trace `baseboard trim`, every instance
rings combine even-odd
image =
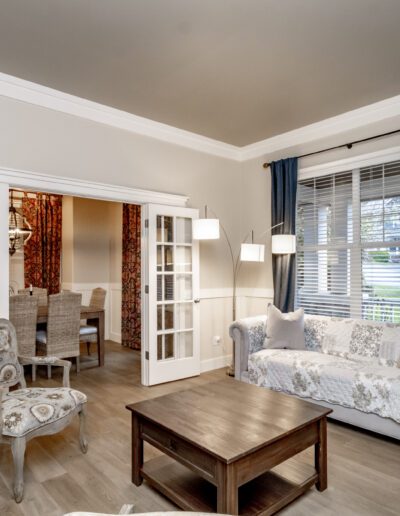
[[[201,361],[200,368],[200,372],[203,373],[209,371],[226,367],[231,363],[232,357],[231,355],[224,355],[222,356],[214,357],[210,359],[206,359]]]
[[[110,332],[109,335],[109,340],[110,340],[117,343],[121,344],[122,340],[121,338],[121,334],[119,334],[114,332]]]

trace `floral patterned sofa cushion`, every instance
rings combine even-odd
[[[307,315],[305,319],[305,331],[306,349],[353,360],[374,363],[382,365],[399,367],[400,361],[400,324],[395,324],[345,318]]]
[[[3,395],[2,406],[3,427],[2,432],[4,436],[20,437],[25,435],[30,432],[64,417],[71,413],[74,409],[87,401],[86,395],[76,390],[69,388],[30,388],[26,389],[21,389],[7,393]]]
[[[248,371],[249,382],[261,386],[307,398],[329,402],[390,418],[400,423],[400,370],[396,368],[383,366],[375,363],[351,360],[343,357],[311,351],[279,350],[268,350],[264,349],[249,356]]]

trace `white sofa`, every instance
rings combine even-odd
[[[249,383],[279,391],[330,407],[333,411],[331,417],[366,429],[400,439],[400,325],[352,319],[318,316],[306,316],[304,325],[306,350],[270,349],[263,349],[266,332],[267,316],[263,315],[235,321],[230,328],[230,334],[235,344],[235,378]]]

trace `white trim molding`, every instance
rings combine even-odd
[[[184,195],[165,193],[113,185],[40,173],[6,168],[0,168],[0,183],[6,183],[11,185],[12,187],[32,189],[36,191],[90,198],[95,199],[129,203],[144,204],[151,203],[186,207],[188,197]]]
[[[240,151],[238,147],[197,134],[139,116],[114,108],[72,95],[41,85],[6,74],[0,72],[0,95],[5,97],[75,116],[128,131],[134,133],[190,148],[194,150],[211,154],[224,158],[239,160]]]
[[[202,373],[213,370],[222,368],[227,366],[230,365],[232,359],[232,355],[223,355],[221,356],[215,357],[208,359],[201,360],[200,367],[200,372]]]
[[[212,155],[241,162],[260,157],[292,147],[308,144],[321,139],[333,136],[378,122],[400,116],[400,95],[396,96],[307,125],[242,147],[236,146],[201,135],[142,117],[117,109],[9,75],[0,72],[0,96],[31,104],[138,134],[181,146]]]
[[[274,152],[283,151],[288,148],[307,144],[352,130],[359,129],[374,123],[400,116],[400,95],[398,95],[378,102],[325,119],[266,139],[246,146],[242,148],[241,157],[241,161],[245,161],[267,155]]]

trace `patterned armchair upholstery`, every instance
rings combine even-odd
[[[14,462],[14,498],[19,503],[23,497],[23,474],[25,450],[27,441],[37,436],[54,434],[67,426],[75,415],[79,414],[80,422],[80,444],[82,451],[86,453],[88,445],[85,433],[86,405],[87,397],[82,393],[69,387],[69,371],[72,363],[53,357],[18,357],[16,331],[11,322],[5,319],[0,319],[0,443],[10,444]],[[57,388],[26,388],[23,369],[22,365],[40,365],[43,364],[64,367],[63,387]],[[9,392],[9,388],[17,385],[22,388]]]

